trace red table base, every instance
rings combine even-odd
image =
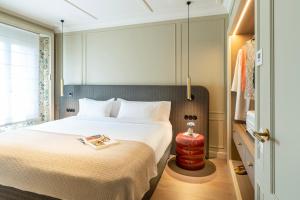
[[[200,134],[196,137],[191,136],[187,136],[182,133],[179,133],[176,137],[176,164],[180,167],[184,169],[191,170],[198,170],[203,168],[205,164],[204,157],[205,157],[204,152],[204,143],[205,139],[203,135]]]

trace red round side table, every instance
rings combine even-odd
[[[205,159],[204,149],[205,137],[201,134],[197,134],[197,137],[186,135],[183,133],[178,133],[176,137],[176,164],[180,167],[184,169],[191,170],[198,170],[203,168],[205,164]]]

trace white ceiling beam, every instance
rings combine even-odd
[[[96,20],[98,20],[98,17],[97,17],[89,12],[80,7],[74,3],[70,0],[64,0],[64,1],[77,9],[86,14],[92,18]]]
[[[145,6],[150,12],[154,12],[154,11],[150,4],[149,4],[147,0],[142,0]]]

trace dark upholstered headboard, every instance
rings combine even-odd
[[[114,97],[128,100],[139,101],[171,101],[171,110],[170,121],[173,127],[173,136],[171,153],[175,153],[175,138],[178,132],[186,131],[187,127],[186,124],[188,120],[184,119],[185,115],[197,116],[197,120],[194,120],[196,124],[195,131],[204,134],[206,141],[206,157],[208,157],[208,148],[209,140],[208,136],[209,130],[208,122],[209,98],[208,90],[206,88],[199,86],[192,86],[192,93],[194,96],[194,100],[190,101],[186,100],[186,86],[156,86],[134,85],[66,85],[64,88],[64,95],[61,99],[60,110],[60,118],[62,118],[74,115],[78,112],[78,99],[86,97],[97,100],[106,100]]]

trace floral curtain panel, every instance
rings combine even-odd
[[[41,37],[40,40],[40,60],[39,58],[40,66],[40,80],[39,84],[40,98],[40,118],[41,122],[44,122],[49,121],[49,87],[50,83],[49,78],[50,74],[49,69],[49,59],[50,55],[49,50],[50,50],[49,45],[49,38],[47,37]]]

